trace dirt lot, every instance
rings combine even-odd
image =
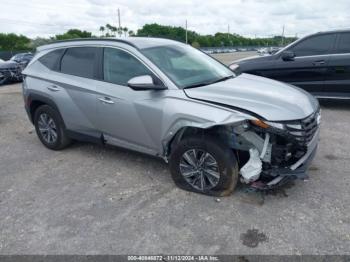
[[[161,254],[350,254],[350,103],[322,103],[322,129],[319,150],[310,172],[310,181],[297,181],[288,187],[265,195],[247,192],[242,185],[229,197],[217,199],[179,190],[174,186],[165,163],[158,159],[121,149],[80,143],[76,143],[66,150],[58,152],[48,150],[40,144],[23,108],[20,85],[0,86],[0,254]],[[224,61],[232,61],[236,56],[224,56]]]

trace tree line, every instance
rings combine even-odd
[[[0,51],[33,50],[38,46],[59,40],[82,38],[129,36],[158,37],[166,38],[184,42],[186,41],[186,30],[182,27],[167,26],[154,23],[152,24],[147,24],[135,32],[125,27],[116,27],[110,24],[107,24],[99,27],[100,35],[94,35],[90,32],[77,29],[71,29],[62,34],[58,34],[49,38],[42,38],[40,37],[31,39],[23,35],[19,35],[12,33],[7,34],[3,33],[0,33]],[[188,43],[195,47],[224,47],[247,46],[279,46],[282,44],[289,44],[297,39],[293,37],[287,37],[277,36],[266,38],[248,38],[237,34],[225,33],[219,32],[213,35],[202,35],[194,31],[188,30],[187,35]]]

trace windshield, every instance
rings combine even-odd
[[[17,55],[19,54],[13,56],[13,58],[12,56],[10,60],[15,61],[15,60],[19,60],[21,57],[21,55]]]
[[[233,72],[223,65],[214,59],[194,48],[184,45],[177,45],[172,45],[160,46],[148,48],[141,50],[144,55],[148,58],[164,72],[178,87],[183,88],[195,87],[210,84],[215,82],[222,81],[234,76]]]

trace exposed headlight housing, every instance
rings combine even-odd
[[[285,125],[280,123],[265,121],[259,120],[261,119],[257,119],[255,120],[251,120],[250,122],[255,125],[265,129],[271,127],[279,129],[285,129]]]
[[[285,125],[280,123],[265,121],[265,123],[272,127],[279,129],[285,129]]]

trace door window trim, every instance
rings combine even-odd
[[[141,58],[132,52],[122,47],[110,45],[99,45],[93,44],[95,45],[80,45],[64,46],[56,48],[53,49],[43,55],[43,56],[53,51],[58,50],[64,50],[61,56],[58,60],[58,70],[50,70],[52,71],[63,74],[63,75],[67,75],[88,79],[90,79],[103,82],[110,83],[115,85],[119,85],[118,84],[110,82],[104,80],[103,74],[104,60],[104,49],[107,48],[113,48],[126,52],[132,56],[140,62],[156,76],[167,89],[169,89],[169,88],[165,81],[160,77],[158,73],[153,69]],[[95,72],[96,75],[100,77],[96,78],[89,78],[61,72],[61,68],[62,60],[64,56],[69,48],[78,48],[80,47],[91,47],[100,48],[101,50],[98,54],[98,60],[97,62],[99,66],[97,68],[97,72]],[[120,85],[118,86],[122,86],[124,85]]]

